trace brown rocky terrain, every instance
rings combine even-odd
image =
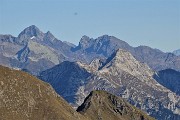
[[[39,80],[33,76],[30,75],[24,72],[16,70],[12,70],[8,68],[1,66],[0,67],[0,120],[53,120],[87,120],[83,116],[76,112],[64,99],[57,95],[50,85],[44,82]]]
[[[128,103],[124,100],[121,98],[104,91],[99,90],[97,91],[92,91],[85,100],[83,104],[82,105],[78,107],[77,111],[93,120],[154,120],[154,118],[150,117],[144,113]]]

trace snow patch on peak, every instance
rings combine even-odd
[[[30,38],[31,40],[37,38],[34,36]]]

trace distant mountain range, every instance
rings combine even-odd
[[[36,75],[40,72],[60,63],[67,60],[70,61],[81,61],[85,63],[90,63],[93,59],[98,58],[106,59],[114,52],[119,48],[124,49],[130,52],[136,59],[140,61],[148,64],[152,69],[157,71],[167,69],[173,69],[180,72],[180,56],[177,56],[171,53],[165,53],[157,49],[153,49],[149,47],[145,46],[133,47],[127,43],[117,38],[112,36],[104,35],[95,39],[84,36],[81,39],[78,46],[76,46],[71,43],[61,41],[54,37],[51,32],[42,33],[36,26],[32,25],[23,30],[17,37],[10,35],[0,35],[0,64],[6,66],[24,70],[29,72],[32,74]]]
[[[94,95],[95,94],[101,98],[99,93],[89,93],[94,90],[104,90],[110,92],[106,93],[102,92],[102,94],[111,97],[110,93],[124,98],[131,104],[139,108],[159,120],[180,120],[180,91],[179,87],[180,61],[180,56],[178,56],[179,50],[172,53],[165,53],[157,49],[154,49],[147,46],[132,47],[127,43],[113,36],[104,35],[94,39],[87,36],[82,36],[78,45],[77,46],[66,41],[62,41],[53,36],[53,34],[49,31],[45,33],[34,25],[25,28],[17,37],[10,35],[0,35],[0,65],[6,66],[15,69],[25,71],[33,75],[37,76],[44,81],[50,83],[57,93],[61,95],[66,100],[75,108],[83,104],[78,110],[83,116],[75,112],[80,119],[84,117],[89,118],[93,118],[92,116],[86,115],[87,113],[94,114],[93,112],[89,112],[89,108],[95,110],[93,105],[87,107],[90,103],[91,97],[86,98],[89,94]],[[125,111],[111,105],[118,105],[112,101],[108,101],[109,106],[105,106],[108,111],[113,111],[113,114],[117,113],[119,114],[112,117],[118,119],[120,114]],[[104,118],[104,112],[102,112],[102,116],[97,113],[94,117]],[[129,119],[126,115],[122,117]],[[141,117],[137,113],[135,116]],[[102,98],[103,99],[108,100],[106,98]],[[103,105],[99,103],[98,105]],[[99,108],[101,112],[101,107]]]
[[[125,120],[155,120],[144,113],[126,102],[126,101],[109,93],[101,91],[94,91],[88,96],[83,104],[79,108],[77,113],[64,99],[57,95],[50,85],[24,72],[10,69],[2,66],[0,66],[0,85],[1,83],[0,90],[0,120],[10,120],[14,119],[19,120],[38,120],[36,119],[43,120],[95,120],[94,117],[102,118],[100,120],[110,120],[103,116],[108,114],[111,120],[118,120],[116,119]],[[106,103],[106,110],[102,108],[104,103]],[[90,114],[96,112],[94,111],[98,111],[98,115]],[[107,99],[105,101],[102,99]],[[98,98],[96,97],[98,94]],[[84,108],[84,104],[86,107]],[[101,100],[103,101],[100,103]]]
[[[180,49],[173,51],[174,54],[178,56],[180,56]]]

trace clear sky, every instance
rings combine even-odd
[[[0,34],[11,34],[16,37],[23,29],[31,25],[35,25],[39,28],[44,32],[51,31],[55,37],[63,41],[68,41],[73,43],[77,45],[80,39],[84,35],[94,38],[96,38],[105,34],[111,35],[116,37],[129,43],[130,45],[135,46],[144,45],[159,49],[166,52],[172,51],[180,48],[180,0],[0,0]]]

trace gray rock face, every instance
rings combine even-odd
[[[152,69],[157,71],[170,68],[175,70],[180,71],[180,57],[173,55],[175,54],[169,53],[165,53],[157,49],[153,49],[149,47],[145,46],[133,47],[128,44],[125,42],[117,38],[112,36],[105,35],[95,39],[93,39],[86,36],[83,36],[79,43],[79,44],[75,49],[74,47],[74,52],[79,54],[80,55],[84,55],[82,56],[88,63],[91,61],[96,58],[107,58],[114,52],[118,49],[120,48],[128,51],[139,61],[147,63]]]
[[[36,26],[32,25],[23,30],[18,36],[19,37],[14,37],[10,35],[0,35],[0,60],[0,64],[6,66],[21,69],[27,71],[32,74],[37,75],[39,72],[54,66],[65,60],[66,60],[70,59],[68,55],[70,50],[71,52],[71,46],[70,46],[55,38],[49,31],[46,33],[41,32]]]
[[[168,69],[160,71],[155,75],[154,76],[154,77],[157,81],[158,82],[162,85],[174,92],[178,95],[180,95],[180,72],[176,71],[172,69]]]
[[[113,54],[105,61],[97,59],[93,61],[90,65],[84,64],[80,62],[64,62],[50,69],[45,71],[40,74],[39,78],[51,84],[56,91],[62,96],[71,104],[75,106],[80,105],[83,101],[86,96],[93,90],[105,90],[116,95],[125,98],[129,102],[135,106],[146,112],[150,115],[160,120],[167,120],[169,119],[176,120],[180,119],[180,97],[168,89],[164,87],[156,81],[153,77],[155,73],[147,64],[141,63],[136,60],[130,53],[124,50],[119,49]]]
[[[135,49],[135,53],[133,54],[136,59],[142,62],[144,62],[148,64],[153,70],[158,71],[166,69],[173,69],[177,71],[180,71],[180,57],[177,56],[171,53],[164,53],[161,51],[157,49],[153,49],[149,47],[145,46],[140,46],[136,48]]]
[[[57,58],[59,59],[59,63],[66,60],[71,61],[81,61],[85,63],[89,63],[93,60],[98,58],[102,59],[106,59],[115,51],[120,48],[129,51],[137,60],[148,64],[152,69],[157,71],[167,69],[169,68],[174,69],[177,71],[180,71],[180,56],[177,56],[171,53],[163,53],[162,51],[145,46],[133,47],[127,43],[115,37],[106,35],[101,36],[96,39],[90,38],[87,36],[83,36],[80,41],[78,46],[73,45],[73,44],[61,41],[54,37],[52,33],[48,31],[48,32],[44,33],[41,31],[34,25],[32,25],[23,30],[18,36],[19,37],[14,37],[10,35],[0,35],[1,56],[2,60],[0,60],[0,64],[6,66],[13,67],[21,69],[27,69],[30,61],[30,63],[38,63],[29,58],[29,54],[33,55],[36,57],[41,56],[39,60],[44,60],[49,62],[46,64],[52,64],[52,66],[47,66],[47,69],[57,64]],[[29,47],[28,45],[32,44],[36,42],[36,46],[40,47],[41,53],[35,55],[34,51],[28,51]],[[54,53],[51,57],[47,59],[47,57],[41,57],[49,55],[41,51],[50,51],[48,53]],[[40,71],[34,71],[28,70],[37,75]],[[39,68],[34,69],[45,70],[43,65]],[[38,47],[33,46],[33,49]],[[39,55],[42,53],[43,55]]]
[[[82,57],[86,60],[83,62],[88,62],[88,63],[95,59],[96,58],[106,58],[108,57],[119,48],[125,49],[126,50],[130,49],[131,51],[132,47],[127,44],[127,43],[116,38],[112,36],[105,35],[103,36],[96,38],[98,39],[93,39],[86,36],[83,36],[80,41],[78,46],[76,48],[75,47],[73,52],[78,53],[80,54],[78,55],[82,55]]]
[[[178,56],[180,56],[180,49],[173,51],[174,54]]]
[[[35,25],[31,25],[33,26],[30,26],[26,28],[20,33],[16,39],[16,42],[20,44],[25,44],[26,45],[30,39],[37,38],[38,40],[42,40],[43,36],[44,38],[44,33],[39,30],[40,29],[35,26]]]

